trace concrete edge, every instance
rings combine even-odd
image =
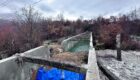
[[[104,66],[102,62],[101,62],[98,58],[97,63],[100,69],[103,73],[104,74],[108,77],[109,80],[122,80],[117,76]]]

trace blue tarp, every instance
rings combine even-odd
[[[67,70],[63,70],[55,68],[49,69],[51,70],[46,70],[42,67],[41,66],[38,70],[36,78],[36,80],[84,80],[85,79],[85,75],[83,74],[72,72]]]

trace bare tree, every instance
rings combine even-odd
[[[62,13],[61,13],[57,15],[57,19],[58,21],[62,21],[63,22],[64,21],[64,17]]]
[[[41,17],[40,13],[37,12],[39,11],[37,11],[31,6],[23,8],[22,7],[21,13],[20,11],[17,15],[17,22],[16,20],[18,35],[20,36],[18,36],[20,40],[19,41],[21,42],[18,42],[25,45],[25,48],[32,48],[41,43],[41,33],[40,28],[41,30],[39,23],[41,19]]]

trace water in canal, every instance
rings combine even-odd
[[[70,52],[74,52],[87,51],[89,50],[89,41],[87,41],[83,40],[85,41],[80,41],[74,45],[71,49],[69,49]]]

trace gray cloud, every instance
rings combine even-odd
[[[47,12],[53,12],[53,10],[48,6],[46,5],[48,4],[43,4],[38,6],[40,10]]]
[[[35,8],[39,9],[40,12],[41,10],[44,14],[46,13],[50,13],[50,15],[54,16],[54,14],[57,14],[61,12],[65,15],[63,16],[69,17],[73,17],[71,16],[75,17],[84,16],[86,18],[90,18],[101,15],[103,16],[106,15],[116,15],[120,13],[124,13],[129,11],[135,8],[136,6],[136,8],[140,7],[140,0],[43,0],[41,1],[35,5]],[[6,15],[6,10],[9,15],[10,11],[11,11],[12,14],[15,10],[18,10],[23,7],[27,5],[30,5],[40,0],[9,0],[9,1],[5,7],[0,7],[0,10],[4,12]],[[1,11],[0,13],[3,14]]]
[[[15,15],[11,13],[0,13],[0,19],[11,19],[15,18]]]

